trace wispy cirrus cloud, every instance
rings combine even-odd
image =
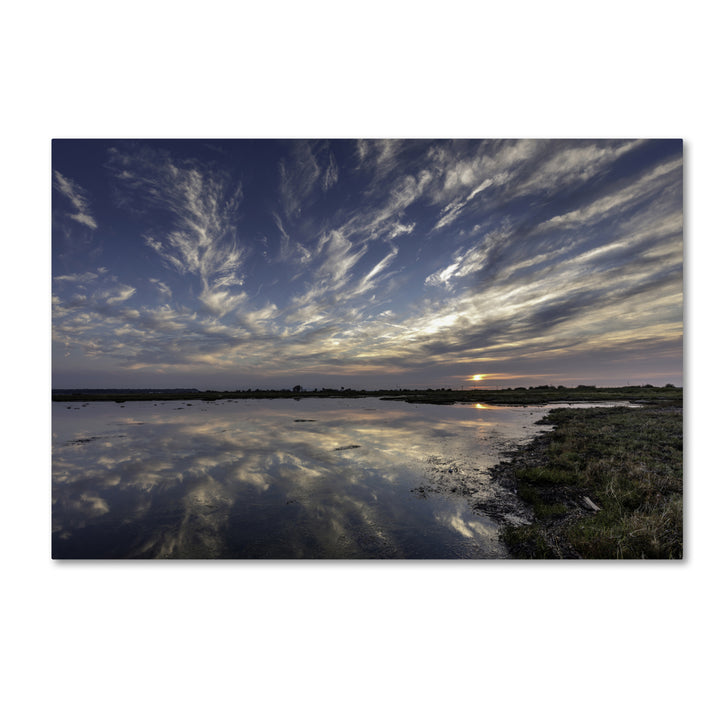
[[[100,275],[96,272],[88,271],[84,273],[77,273],[65,275],[54,276],[53,280],[57,282],[82,283],[90,282],[97,279]]]
[[[434,225],[433,229],[439,229],[450,224],[459,217],[462,211],[467,205],[471,201],[480,193],[485,190],[493,184],[493,179],[486,178],[463,199],[455,200],[448,204],[443,208],[441,216]]]
[[[471,247],[453,257],[453,262],[425,279],[429,286],[455,289],[452,295],[443,294],[407,323],[413,330],[407,338],[408,346],[419,343],[425,356],[444,358],[466,356],[470,350],[485,361],[505,362],[521,358],[563,356],[569,353],[588,353],[631,341],[634,336],[652,338],[658,349],[677,346],[682,337],[682,215],[678,195],[681,191],[681,176],[655,187],[654,180],[662,173],[659,168],[622,185],[617,191],[578,210],[581,215],[597,218],[599,208],[617,208],[633,196],[638,204],[625,207],[625,214],[608,219],[598,232],[590,224],[572,241],[547,233],[553,230],[554,222],[525,240],[543,248],[545,253],[517,252],[518,242],[508,242],[513,232],[496,238],[505,252],[492,282],[484,285],[479,274],[489,260],[488,244]],[[465,287],[460,281],[474,275],[476,280]],[[601,233],[604,242],[598,243],[597,232]]]
[[[279,174],[279,196],[284,217],[292,222],[301,218],[304,205],[315,201],[314,193],[320,187],[325,194],[339,181],[339,169],[336,159],[327,142],[295,141],[291,146],[289,156],[280,160],[278,168]]]
[[[331,151],[328,154],[328,163],[323,176],[322,186],[325,192],[337,183],[339,179],[339,170],[334,156]]]
[[[538,231],[557,229],[575,230],[580,227],[588,227],[592,224],[605,220],[611,213],[618,216],[635,206],[650,199],[661,192],[668,192],[672,187],[677,194],[681,188],[680,183],[682,176],[682,160],[676,158],[652,168],[640,178],[634,178],[619,185],[616,191],[602,195],[587,204],[551,218],[538,227]]]
[[[285,217],[292,220],[297,218],[300,214],[303,201],[311,195],[321,175],[321,169],[312,151],[311,145],[306,142],[293,144],[292,156],[288,160],[282,159],[279,164],[280,185],[279,189],[280,197]]]
[[[171,297],[172,295],[172,291],[170,287],[164,282],[156,278],[149,278],[149,281],[155,286],[162,296]]]
[[[53,174],[54,178],[54,186],[71,204],[76,211],[73,213],[66,213],[68,217],[76,222],[93,230],[97,229],[98,225],[91,213],[90,206],[86,191],[77,183],[70,179],[62,175],[59,171],[55,170]]]
[[[273,146],[272,161],[245,174],[219,171],[214,154],[200,161],[137,145],[111,151],[107,166],[118,192],[119,211],[126,213],[145,253],[132,275],[119,279],[102,268],[65,264],[55,277],[56,338],[62,350],[113,363],[119,368],[190,372],[235,370],[272,378],[289,372],[352,373],[364,368],[388,374],[474,362],[518,368],[523,361],[563,362],[574,353],[586,358],[611,346],[629,348],[634,338],[660,356],[682,336],[682,155],[675,150],[652,155],[642,141],[394,141],[286,142]],[[114,268],[113,257],[94,260]]]
[[[374,181],[379,181],[391,174],[398,168],[401,151],[408,145],[407,141],[396,139],[387,139],[369,140],[361,139],[356,141],[356,156],[358,160],[358,168],[371,173],[374,177]]]
[[[582,143],[562,143],[546,142],[540,161],[534,168],[532,172],[520,177],[514,192],[519,194],[553,191],[586,182],[592,178],[596,178],[607,168],[622,156],[641,145],[644,141],[638,140],[620,141],[586,141]]]
[[[149,230],[145,237],[146,245],[155,251],[169,267],[179,273],[199,276],[202,286],[198,298],[209,313],[224,314],[236,308],[245,297],[229,289],[243,284],[242,264],[248,252],[239,246],[237,239],[237,213],[243,197],[242,184],[234,182],[224,173],[203,167],[196,163],[175,161],[169,154],[144,148],[134,152],[123,152],[111,147],[108,165],[118,185],[120,201],[138,211],[149,207],[156,213],[164,213],[170,223],[158,231]]]
[[[461,142],[457,148],[453,145],[432,148],[430,152],[438,178],[430,189],[434,203],[444,204],[433,229],[438,230],[449,226],[468,211],[490,211],[503,205],[511,198],[516,201],[527,195],[547,196],[597,178],[619,158],[641,145],[643,141],[600,141],[568,142],[523,140],[484,142],[473,147],[469,153]]]
[[[295,261],[304,264],[308,263],[312,258],[310,251],[300,242],[293,242],[283,223],[282,219],[278,213],[274,212],[272,215],[275,224],[280,234],[281,239],[280,244],[280,248],[277,259],[282,262]]]
[[[316,254],[322,261],[315,271],[315,276],[329,281],[332,289],[340,289],[347,281],[351,270],[359,260],[366,253],[366,247],[355,245],[340,231],[334,230],[319,239]]]

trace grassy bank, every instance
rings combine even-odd
[[[502,536],[512,555],[519,558],[681,558],[683,554],[683,426],[681,406],[649,406],[637,408],[552,409],[544,421],[557,427],[539,436],[510,460],[497,466],[494,471],[497,480],[515,489],[519,497],[532,508],[535,520],[530,526],[505,527]]]

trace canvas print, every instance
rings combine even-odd
[[[683,557],[683,142],[675,139],[310,139],[54,139],[52,145],[52,557],[56,559],[373,559],[677,559]]]

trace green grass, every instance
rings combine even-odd
[[[683,554],[683,434],[682,412],[679,408],[642,407],[637,408],[553,409],[546,420],[557,428],[538,438],[512,461],[512,469],[518,496],[534,510],[535,522],[529,526],[504,528],[503,538],[514,557],[650,558],[681,558]],[[584,496],[601,508],[595,513],[585,506]]]

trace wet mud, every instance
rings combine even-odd
[[[487,516],[497,521],[517,525],[528,524],[532,518],[532,513],[518,497],[511,483],[500,482],[494,469],[484,470],[468,462],[449,460],[436,456],[431,456],[427,461],[425,472],[425,482],[410,491],[421,499],[436,494],[465,498],[474,514]]]

